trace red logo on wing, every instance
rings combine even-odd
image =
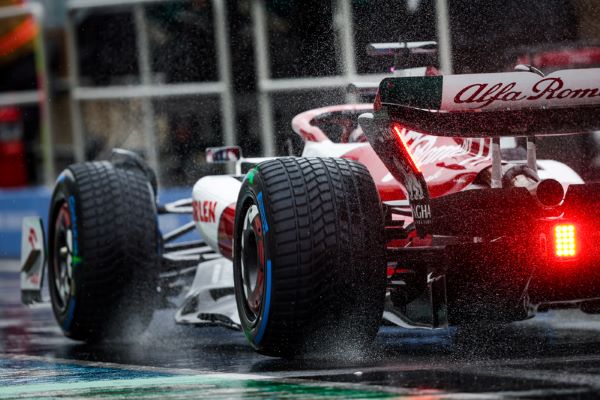
[[[473,103],[479,108],[484,108],[496,102],[512,102],[525,100],[530,101],[541,100],[566,99],[579,99],[600,97],[600,88],[570,88],[566,87],[562,79],[558,77],[548,77],[537,81],[527,93],[534,93],[532,94],[526,94],[518,88],[516,82],[491,84],[489,83],[478,83],[470,85],[460,90],[454,97],[454,102],[458,104],[468,103],[469,104]]]
[[[32,248],[34,248],[38,240],[36,232],[34,228],[30,228],[29,231],[28,237],[28,241]]]

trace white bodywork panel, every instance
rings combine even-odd
[[[206,243],[217,252],[219,251],[218,240],[218,229],[221,216],[225,209],[232,204],[236,203],[241,184],[239,180],[231,176],[224,175],[222,176],[209,176],[201,178],[194,186],[192,194],[194,205],[194,219],[201,236]]]
[[[30,304],[42,301],[41,292],[44,272],[44,268],[46,261],[45,238],[42,223],[42,219],[38,217],[27,217],[23,219],[22,228],[21,251],[21,288],[22,300],[24,304]]]
[[[443,77],[443,86],[440,110],[451,111],[466,111],[475,109],[492,110],[500,110],[509,108],[513,110],[532,108],[547,108],[591,105],[600,103],[600,97],[598,93],[600,89],[600,69],[573,69],[557,71],[543,77],[534,73],[514,72],[479,74],[448,75]]]
[[[240,322],[234,293],[233,270],[232,262],[224,258],[213,259],[199,264],[191,287],[184,300],[183,304],[178,310],[175,317],[177,323],[186,324],[197,324],[220,325],[239,330]]]
[[[584,182],[580,176],[572,169],[567,165],[558,161],[552,160],[537,160],[538,168],[538,174],[541,179],[554,179],[563,184],[583,184]]]

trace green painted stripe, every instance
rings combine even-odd
[[[392,393],[346,388],[322,385],[288,383],[258,380],[246,380],[235,376],[219,377],[205,375],[203,376],[182,376],[147,378],[140,378],[128,380],[85,381],[77,382],[15,386],[0,388],[0,399],[34,396],[39,397],[74,397],[91,396],[114,397],[127,397],[138,396],[158,398],[176,397],[180,398],[189,396],[209,398],[226,397],[276,397],[295,398],[315,397],[328,398],[388,398],[398,396]]]
[[[353,384],[280,379],[269,375],[207,372],[105,363],[77,361],[34,356],[0,355],[0,400],[30,398],[34,397],[40,399],[97,397],[102,398],[154,398],[158,399],[177,398],[286,398],[290,399],[313,398],[382,398],[397,397],[398,393],[375,387],[363,387]]]
[[[58,392],[79,391],[89,389],[118,388],[122,388],[126,387],[131,388],[156,385],[202,383],[195,379],[202,377],[188,376],[175,376],[173,377],[141,378],[122,380],[106,380],[86,381],[72,382],[50,383],[38,384],[18,385],[0,388],[0,398],[17,395],[28,394],[48,394],[51,392]]]
[[[255,167],[248,172],[247,177],[248,180],[250,185],[253,185],[254,183],[254,176],[257,170],[256,167]]]
[[[443,76],[429,76],[427,77],[408,77],[386,78],[380,83],[379,90],[382,104],[389,104],[424,109],[430,109],[439,110],[442,102],[443,82]]]

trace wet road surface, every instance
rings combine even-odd
[[[270,398],[405,398],[434,399],[471,398],[476,399],[521,398],[600,399],[600,316],[591,316],[576,310],[555,311],[541,314],[532,320],[500,328],[467,331],[451,330],[431,331],[382,326],[372,353],[367,355],[341,354],[334,358],[306,360],[284,360],[260,356],[250,349],[242,333],[221,328],[201,328],[174,325],[172,311],[158,311],[146,335],[121,343],[87,345],[64,338],[55,324],[49,304],[26,308],[20,304],[17,262],[0,260],[0,399],[13,398]]]

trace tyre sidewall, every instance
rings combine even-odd
[[[237,306],[243,331],[248,340],[255,349],[260,351],[267,340],[268,332],[267,327],[271,304],[272,290],[272,274],[271,257],[273,253],[271,235],[269,224],[268,206],[265,202],[267,197],[263,193],[264,186],[257,168],[248,173],[252,178],[246,177],[241,187],[236,206],[236,210],[234,238],[234,281]],[[263,296],[258,316],[254,322],[249,318],[247,308],[241,269],[241,236],[246,213],[251,205],[256,205],[260,215],[263,227],[264,264],[265,268],[265,282],[262,295]]]
[[[48,260],[48,277],[50,293],[53,311],[56,319],[64,333],[68,337],[79,339],[75,322],[78,309],[78,295],[85,290],[81,285],[82,280],[80,277],[85,255],[81,253],[83,249],[80,245],[83,231],[80,227],[81,217],[79,207],[79,193],[77,183],[72,172],[67,169],[60,174],[52,194],[49,219],[48,242],[49,257]],[[56,303],[56,288],[54,280],[54,261],[56,256],[54,253],[54,243],[56,239],[56,221],[60,208],[66,202],[69,212],[73,237],[73,253],[82,260],[78,264],[72,263],[73,278],[72,280],[71,297],[64,313],[60,311]]]
[[[260,353],[271,356],[290,357],[332,354],[348,351],[358,354],[367,348],[376,334],[381,321],[385,292],[385,255],[383,221],[379,199],[374,183],[364,167],[346,160],[309,158],[305,159],[282,158],[264,162],[248,173],[240,190],[236,207],[234,239],[234,280],[237,304],[242,327],[251,345]],[[255,313],[247,313],[243,276],[241,243],[244,221],[248,208],[256,204],[263,224],[268,226],[263,235],[264,247],[265,283],[263,291],[263,308],[259,311],[256,323],[251,323]],[[362,196],[355,203],[352,196]],[[336,218],[344,223],[336,223]]]

